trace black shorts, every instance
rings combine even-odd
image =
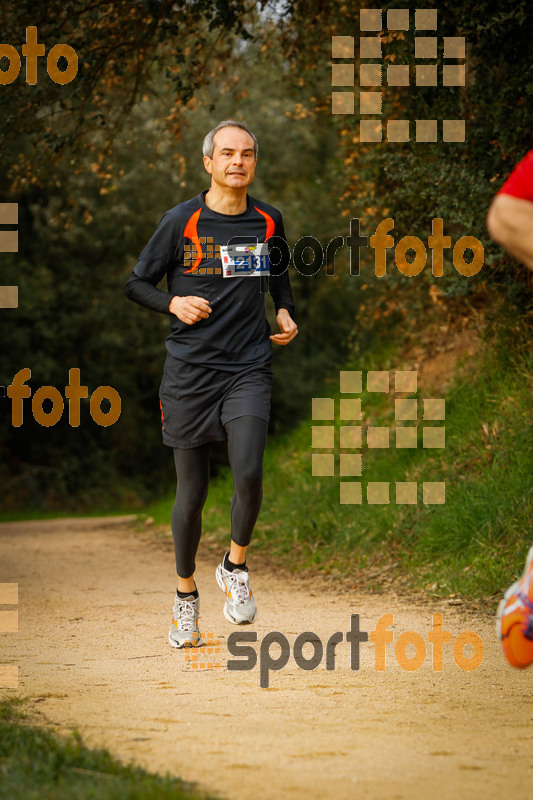
[[[269,422],[270,413],[270,400],[273,375],[269,362],[245,368],[238,372],[231,373],[207,367],[202,367],[182,361],[167,353],[164,371],[159,393],[160,400],[163,442],[170,447],[193,448],[211,441],[224,441],[227,437],[223,426],[234,418],[245,415],[257,416]]]

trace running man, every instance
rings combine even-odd
[[[533,271],[533,149],[520,161],[492,201],[487,217],[487,228],[492,238],[500,244],[513,256]],[[507,589],[498,609],[497,630],[506,659],[513,667],[524,668],[533,663],[533,546],[529,551],[521,578]]]
[[[129,298],[143,306],[170,316],[170,333],[166,340],[167,354],[160,392],[163,443],[173,448],[178,487],[171,517],[178,583],[168,641],[174,647],[201,645],[198,624],[200,601],[194,577],[195,558],[201,536],[202,510],[208,493],[210,441],[226,441],[234,485],[230,514],[231,518],[230,546],[216,570],[216,581],[226,595],[224,615],[232,624],[251,623],[256,615],[256,603],[251,591],[245,555],[261,507],[263,457],[269,420],[272,379],[273,343],[286,346],[298,333],[288,272],[289,248],[275,248],[280,258],[271,260],[269,279],[249,272],[243,277],[235,275],[244,262],[236,257],[232,244],[249,245],[248,255],[272,237],[286,238],[280,211],[248,194],[247,189],[254,179],[258,150],[257,139],[244,123],[226,119],[207,134],[203,142],[204,166],[211,177],[211,188],[167,211],[141,254],[124,291]],[[273,335],[265,315],[264,279],[273,298],[279,332]],[[166,274],[169,292],[156,288]],[[261,256],[251,257],[248,263],[259,264]]]

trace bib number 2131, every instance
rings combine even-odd
[[[220,245],[223,275],[225,277],[237,277],[269,275],[269,260],[268,243],[261,243],[257,244],[239,244],[224,246]]]

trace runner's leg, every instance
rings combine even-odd
[[[231,542],[230,561],[235,564],[243,564],[245,550],[250,542],[255,524],[261,507],[262,495],[263,456],[266,442],[268,427],[267,421],[257,416],[245,415],[229,421],[225,425],[228,441],[228,455],[234,481],[234,493],[231,504]]]
[[[226,601],[224,607],[224,615],[227,620],[235,624],[252,623],[256,617],[257,607],[250,587],[249,572],[245,559],[246,548],[249,544],[262,502],[262,485],[263,457],[269,422],[259,417],[248,414],[232,419],[224,425],[228,441],[228,454],[234,482],[234,493],[231,504],[231,537],[230,550],[226,552],[216,571],[216,578],[220,589],[226,593]]]
[[[179,591],[192,591],[195,587],[193,576],[195,569],[195,558],[201,536],[202,520],[202,510],[207,496],[209,484],[209,443],[198,447],[187,449],[173,448],[177,479],[176,499],[171,514],[171,525],[174,542]]]

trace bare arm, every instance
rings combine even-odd
[[[487,226],[490,236],[507,250],[513,256],[533,271],[533,205],[530,201],[506,194],[497,194],[489,209],[487,217]]]

